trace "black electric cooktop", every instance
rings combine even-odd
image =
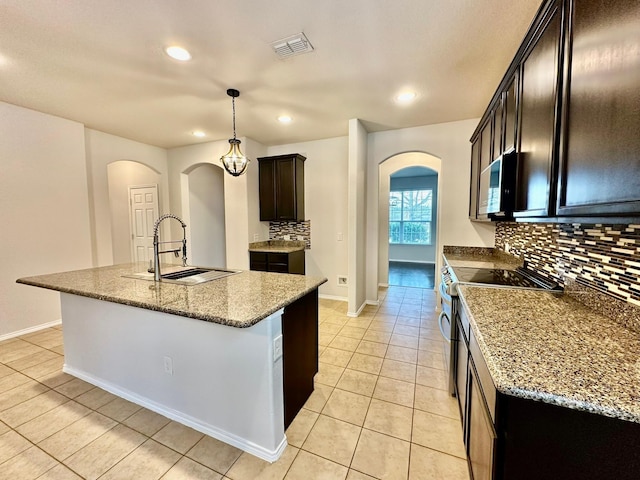
[[[454,267],[454,272],[459,283],[471,283],[517,287],[532,288],[541,288],[553,290],[560,290],[559,285],[549,279],[543,278],[524,269],[510,270],[467,267]]]

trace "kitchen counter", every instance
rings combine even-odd
[[[502,269],[512,270],[522,265],[522,260],[507,254],[496,251],[492,248],[470,247],[459,247],[445,246],[443,250],[443,255],[446,265],[453,267],[468,267],[479,268]]]
[[[497,390],[503,394],[529,399],[633,422],[640,423],[640,338],[637,333],[600,314],[567,296],[540,291],[460,285],[459,290],[461,302],[470,319],[470,324]]]
[[[25,284],[121,304],[242,328],[249,327],[307,294],[326,282],[325,278],[247,271],[197,285],[189,286],[122,277],[146,271],[146,263],[111,266],[22,278],[17,282]]]
[[[252,252],[291,253],[302,250],[305,250],[306,245],[306,241],[270,240],[269,241],[255,242],[249,244],[249,251]]]

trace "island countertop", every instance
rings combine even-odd
[[[464,310],[469,314],[471,326],[496,388],[502,393],[640,423],[640,339],[637,333],[596,312],[567,296],[538,291],[460,285],[459,290]]]
[[[147,271],[145,263],[132,263],[21,278],[16,282],[24,284],[131,306],[242,328],[250,327],[266,317],[316,289],[328,280],[320,277],[249,271],[242,271],[236,274],[197,285],[182,285],[129,278],[123,276]]]

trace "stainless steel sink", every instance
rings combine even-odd
[[[238,271],[229,270],[217,268],[195,267],[191,267],[172,271],[161,275],[162,283],[167,283],[185,285],[195,285],[215,280],[239,273]],[[142,272],[129,275],[124,275],[124,277],[144,280],[153,281],[154,277],[153,273]]]

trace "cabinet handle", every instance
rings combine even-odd
[[[441,333],[445,340],[450,344],[451,340],[446,334],[444,331],[444,328],[442,322],[444,317],[445,317],[450,321],[449,317],[447,315],[443,310],[439,315],[438,320],[438,325]]]

